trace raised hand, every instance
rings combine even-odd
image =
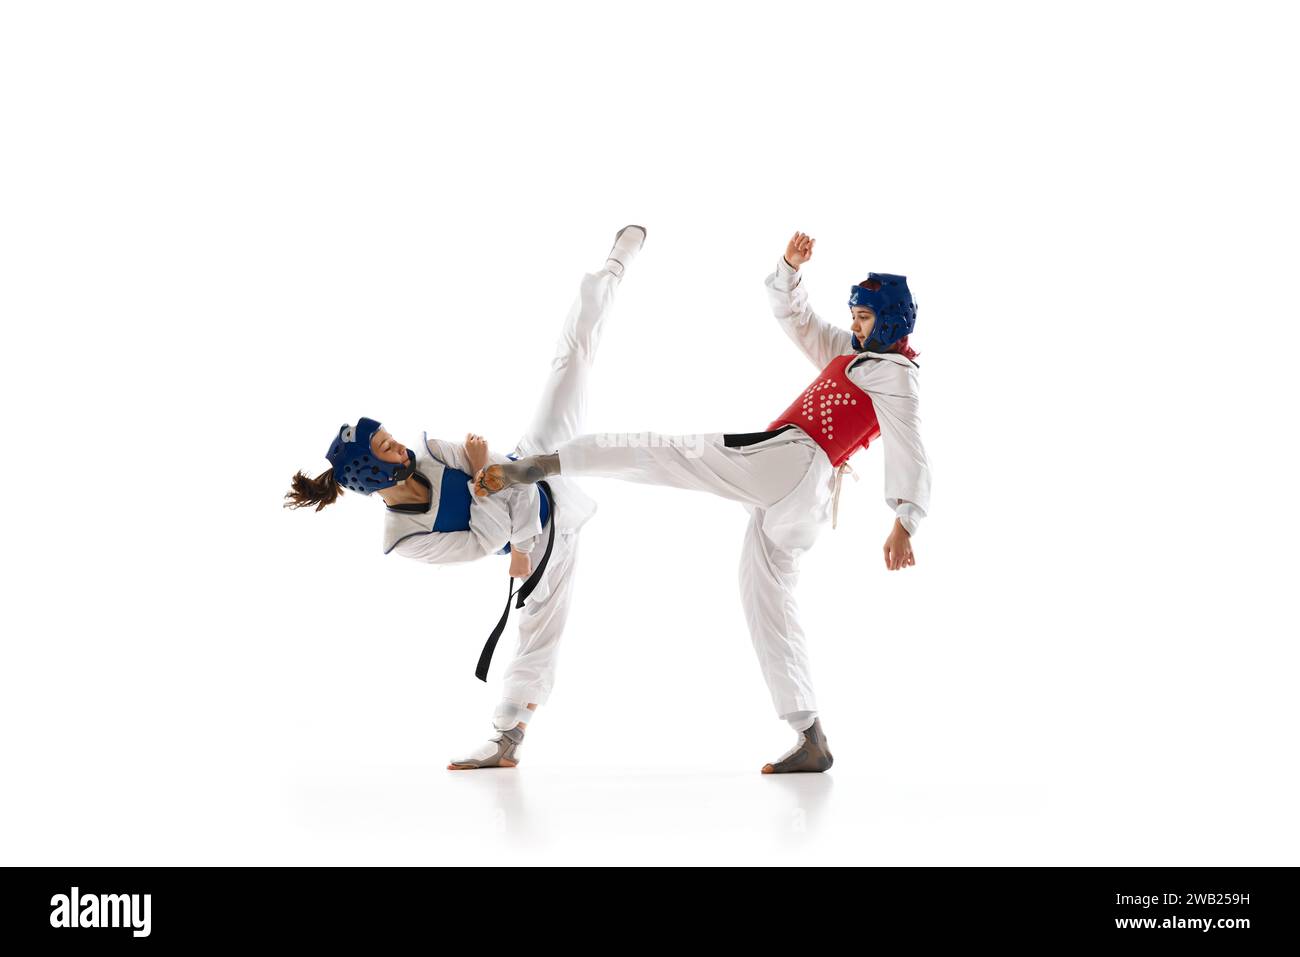
[[[815,243],[814,239],[801,232],[796,232],[789,241],[784,255],[787,262],[796,269],[812,258],[813,250]]]

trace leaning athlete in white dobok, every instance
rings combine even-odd
[[[526,727],[538,706],[547,702],[554,685],[560,642],[571,603],[579,531],[596,510],[596,505],[574,482],[560,477],[543,488],[527,486],[492,502],[471,495],[471,476],[490,462],[508,462],[508,457],[489,453],[486,441],[476,435],[467,436],[464,445],[425,437],[418,451],[397,442],[377,420],[364,418],[337,431],[326,453],[331,467],[314,479],[299,471],[285,506],[322,508],[335,501],[345,488],[363,495],[375,493],[385,503],[384,552],[435,564],[463,563],[510,550],[510,576],[523,580],[517,648],[503,676],[502,697],[492,716],[494,734],[485,744],[447,765],[454,770],[516,766]],[[631,224],[618,232],[603,269],[583,276],[579,293],[567,316],[533,420],[514,449],[517,456],[547,451],[579,434],[585,420],[589,373],[606,319],[625,270],[645,242],[646,229]],[[505,623],[504,617],[480,657],[477,675],[485,681],[493,647]]]

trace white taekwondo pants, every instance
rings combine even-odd
[[[811,545],[826,517],[826,494],[833,471],[824,453],[804,432],[794,428],[750,446],[726,447],[723,433],[671,436],[649,433],[583,435],[558,446],[562,476],[597,476],[708,492],[743,503],[751,513],[740,560],[741,597],[754,649],[778,716],[784,718],[794,712],[817,710],[807,645],[799,620],[794,591],[799,577],[798,558]]]
[[[554,686],[559,644],[571,605],[579,527],[596,510],[593,502],[570,480],[558,476],[548,481],[555,493],[557,513],[562,517],[557,523],[552,554],[541,582],[519,613],[517,647],[503,677],[503,698],[522,707],[528,703],[545,704]],[[620,280],[606,269],[585,275],[569,312],[534,417],[514,451],[519,456],[546,453],[579,433],[585,422],[589,374],[604,323],[611,307]],[[541,559],[540,549],[533,549],[534,562]]]

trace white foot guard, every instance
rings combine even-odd
[[[464,770],[500,767],[505,768],[513,768],[518,764],[520,747],[524,738],[524,728],[517,726],[515,728],[497,733],[484,745],[466,757],[454,760],[446,766],[448,770]]]
[[[809,728],[799,734],[799,738],[795,746],[774,763],[769,763],[762,768],[762,773],[823,772],[829,769],[834,762],[818,717]]]
[[[638,225],[629,225],[624,227],[618,232],[606,262],[606,268],[617,277],[621,278],[625,269],[632,261],[643,245],[647,234],[645,227]]]

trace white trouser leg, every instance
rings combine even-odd
[[[610,310],[619,281],[612,273],[602,270],[584,276],[578,295],[571,307],[553,359],[551,369],[532,422],[519,441],[516,451],[520,456],[552,453],[558,445],[578,434],[585,423],[587,383],[591,364],[598,346],[604,321]]]
[[[740,586],[742,603],[758,662],[778,716],[784,718],[793,712],[817,710],[806,639],[799,624],[794,590],[799,577],[798,556],[789,549],[782,548],[773,543],[762,530],[763,509],[753,508],[747,529],[740,562]]]
[[[546,574],[550,593],[543,599],[530,598],[522,609],[513,613],[518,615],[518,643],[513,657],[504,675],[502,696],[514,702],[545,704],[553,688],[560,641],[571,604],[578,537],[576,533],[557,532],[555,543]]]
[[[514,701],[508,698],[503,698],[498,704],[493,715],[493,725],[496,730],[501,731],[513,729],[521,722],[529,723],[532,719],[533,711],[527,708],[526,703]]]
[[[762,531],[765,510],[797,488],[821,452],[807,441],[782,442],[744,450],[727,448],[721,434],[670,436],[639,434],[581,436],[559,447],[561,475],[590,475],[618,478],[635,482],[706,491],[747,504],[751,511],[741,559],[740,578],[742,602],[759,665],[779,716],[817,711],[805,638],[799,624],[794,591],[799,575],[799,551],[777,545]]]
[[[633,482],[705,491],[752,506],[769,507],[785,497],[799,484],[819,452],[811,443],[794,441],[773,444],[760,449],[743,450],[726,447],[721,433],[670,436],[653,433],[603,433],[580,436],[559,446],[561,475],[611,477]]]
[[[577,297],[570,307],[534,417],[515,449],[517,455],[546,454],[579,432],[585,421],[589,371],[620,280],[606,269],[584,275]],[[577,535],[557,531],[554,549],[545,574],[546,595],[529,599],[519,613],[518,646],[503,678],[503,697],[509,700],[540,705],[546,703],[554,683],[559,644],[569,610],[576,559]],[[574,495],[564,495],[565,481],[553,481],[559,501],[556,508],[575,508]],[[541,547],[534,550],[534,561],[540,561]]]

